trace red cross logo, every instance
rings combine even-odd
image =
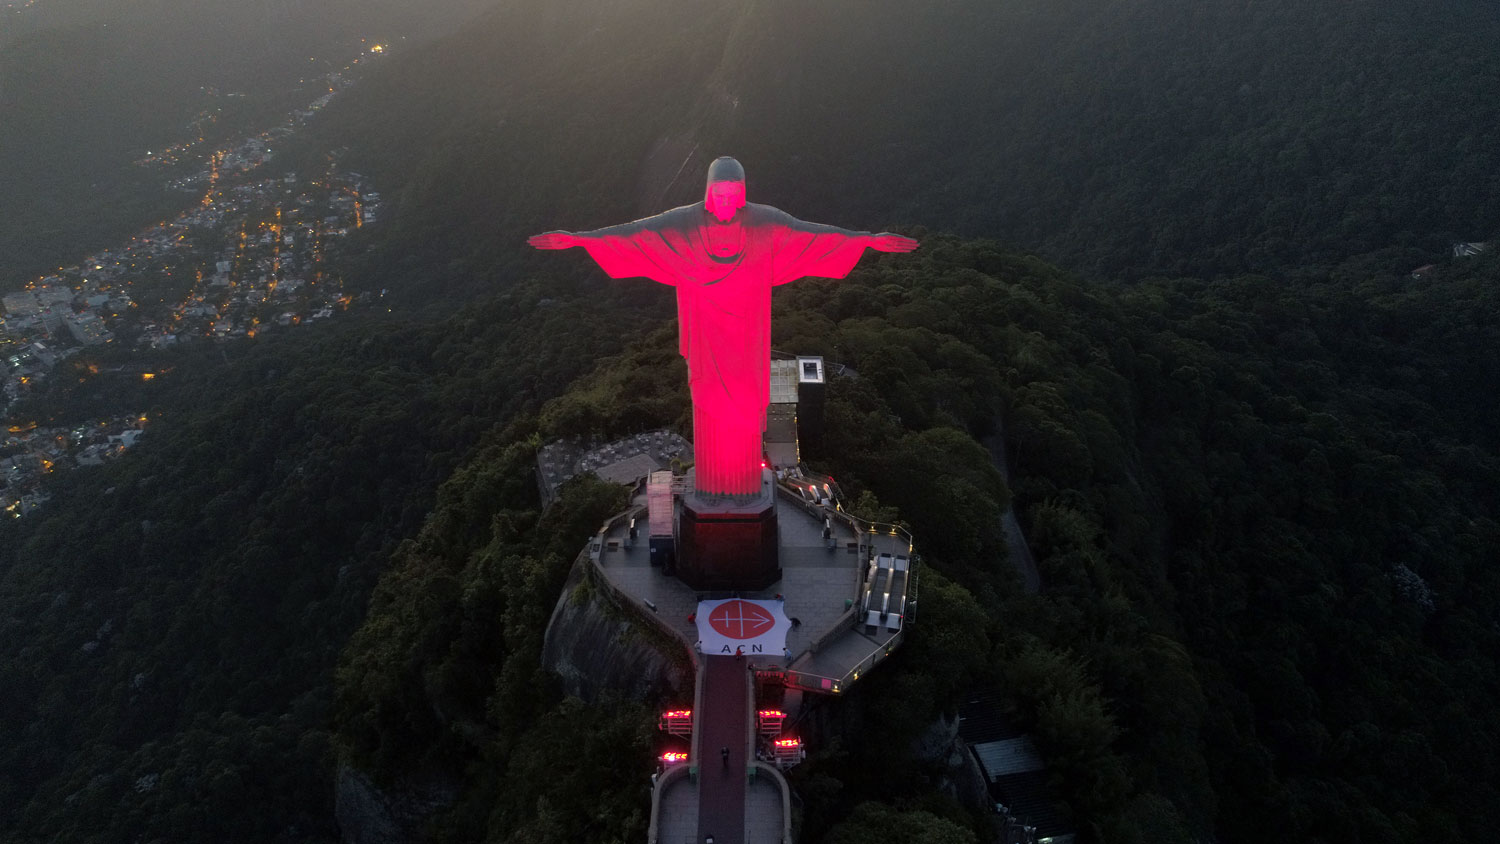
[[[709,623],[714,630],[727,638],[741,640],[756,638],[770,630],[776,623],[769,611],[755,604],[740,600],[730,600],[713,609],[709,616]]]

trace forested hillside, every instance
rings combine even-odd
[[[805,456],[838,476],[862,509],[911,523],[930,565],[911,644],[839,706],[834,728],[910,736],[979,683],[993,687],[1036,734],[1084,828],[1111,841],[1263,840],[1265,823],[1300,841],[1484,840],[1494,825],[1497,607],[1494,433],[1496,258],[1454,263],[1421,283],[1388,269],[1410,256],[1376,255],[1297,280],[1151,281],[1117,292],[1088,287],[1041,262],[979,243],[926,234],[923,252],[871,261],[846,282],[803,281],[777,293],[777,346],[823,353],[855,366],[861,377],[833,382],[825,449]],[[117,465],[68,476],[42,515],[3,527],[0,612],[12,632],[0,663],[7,713],[0,772],[7,835],[16,841],[145,839],[330,840],[333,745],[380,781],[438,780],[456,802],[434,820],[436,840],[570,841],[604,831],[632,841],[641,828],[649,714],[630,703],[593,709],[564,701],[538,664],[539,631],[573,550],[618,500],[604,485],[582,484],[558,511],[540,518],[528,469],[535,444],[567,427],[611,433],[681,421],[685,403],[664,290],[596,279],[529,282],[431,327],[357,326],[342,336],[190,356],[140,394],[154,422],[146,440]],[[797,770],[805,840],[850,841],[889,805],[917,826],[974,820],[936,791],[922,764],[871,760],[851,741]],[[997,516],[1014,500],[1048,584],[1041,597],[1023,597],[1006,559]],[[1016,466],[1008,490],[973,437],[1000,420]],[[577,767],[561,775],[549,748],[586,739]],[[363,628],[365,597],[383,579]],[[566,385],[617,350],[588,380]]]
[[[433,506],[435,490],[486,436],[530,412],[626,339],[612,320],[658,318],[607,295],[583,296],[555,281],[542,290],[524,284],[436,325],[413,326],[373,320],[327,337],[306,336],[177,354],[170,373],[134,387],[100,383],[71,403],[38,402],[36,412],[85,410],[95,391],[146,411],[151,427],[127,460],[56,479],[54,496],[40,513],[0,525],[0,770],[0,841],[333,841],[332,762],[327,735],[334,659],[364,614],[372,585],[398,541],[414,535]]]
[[[1491,239],[1500,229],[1500,148],[1494,143],[1500,7],[1477,0],[1338,2],[861,2],[505,0],[457,35],[392,60],[335,103],[287,161],[336,149],[385,191],[391,208],[335,261],[351,286],[390,290],[391,315],[355,312],[321,330],[164,352],[165,378],[113,383],[77,360],[78,391],[57,378],[28,410],[63,423],[117,402],[149,415],[148,433],[120,462],[59,477],[43,511],[0,529],[0,841],[331,841],[335,755],[386,783],[437,783],[433,841],[640,840],[651,733],[643,701],[581,706],[540,670],[536,625],[558,598],[567,561],[619,493],[584,481],[542,514],[527,473],[532,449],[548,436],[683,424],[685,402],[666,287],[605,280],[581,258],[527,252],[525,234],[602,226],[699,198],[706,161],[729,152],[747,165],[751,199],[850,228],[899,228],[924,240],[915,255],[870,257],[847,282],[806,281],[777,290],[774,345],[846,362],[861,374],[830,386],[828,438],[804,457],[837,476],[863,510],[909,522],[929,565],[910,644],[827,714],[831,730],[910,737],[977,685],[996,692],[1038,740],[1088,839],[1111,841],[1488,841],[1500,827],[1496,735],[1500,633],[1497,293],[1500,256],[1444,260],[1450,241]],[[212,54],[220,38],[143,16],[121,54],[101,30],[60,30],[0,51],[0,150],[24,149],[28,164],[3,171],[1,273],[152,212],[155,196],[100,174],[182,115],[199,82],[155,71]],[[907,828],[962,836],[977,824],[915,760],[872,760],[867,743],[836,741],[796,771],[802,841],[838,844]],[[1024,597],[1006,561],[999,512],[1015,504],[1047,588]],[[1015,465],[1007,486],[975,437],[1002,434]],[[565,771],[550,752],[563,743],[579,752]]]
[[[797,770],[803,840],[854,841],[880,801],[918,825],[975,821],[934,789],[931,770],[884,741],[875,749],[857,735],[912,736],[979,684],[994,689],[1037,736],[1088,836],[1110,841],[1346,841],[1485,840],[1497,820],[1492,730],[1499,673],[1485,656],[1500,645],[1500,576],[1490,563],[1500,529],[1490,516],[1500,484],[1492,439],[1500,408],[1485,387],[1500,371],[1489,313],[1497,306],[1500,261],[1462,264],[1423,284],[1379,268],[1397,256],[1376,256],[1291,283],[1246,276],[1214,286],[1191,280],[1146,282],[1118,295],[1089,289],[1047,265],[979,243],[930,236],[918,257],[879,260],[843,282],[801,282],[777,293],[777,346],[834,355],[861,375],[832,382],[826,449],[805,456],[837,475],[862,508],[908,521],[929,564],[911,644],[837,705],[833,721],[844,736]],[[453,784],[458,803],[435,823],[435,841],[561,841],[640,834],[639,795],[642,714],[630,707],[583,710],[562,701],[537,665],[535,633],[590,522],[559,532],[536,525],[535,502],[514,483],[523,436],[455,476],[423,538],[398,554],[341,674],[340,732],[353,759],[390,783],[421,774]],[[549,406],[540,419],[543,440],[563,420],[632,418],[642,427],[677,420],[684,397],[672,385],[670,334],[656,334]],[[567,723],[582,731],[604,724],[619,756],[588,745],[597,776],[536,779],[539,749]],[[1027,598],[1006,562],[998,515],[1013,494],[1048,588]],[[1015,462],[1014,489],[1008,491],[974,437],[1000,418]]]
[[[516,264],[524,235],[548,228],[593,228],[701,198],[701,175],[714,156],[733,153],[748,167],[750,196],[808,218],[873,229],[902,221],[1000,240],[1096,279],[1282,271],[1399,245],[1434,252],[1458,240],[1484,240],[1500,229],[1500,146],[1487,140],[1500,106],[1484,94],[1500,81],[1500,8],[1481,0],[1340,2],[1194,0],[1112,3],[1095,0],[961,0],[933,5],[855,0],[719,4],[679,0],[509,0],[460,35],[394,66],[337,106],[325,128],[329,142],[360,138],[349,161],[399,192],[410,213],[395,217],[381,285],[399,288],[409,266],[468,255],[438,290],[467,296],[466,277],[486,277]]]

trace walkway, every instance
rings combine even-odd
[[[705,656],[702,661],[701,675],[703,684],[698,714],[700,769],[698,821],[698,834],[700,842],[712,834],[715,844],[745,844],[746,790],[747,776],[752,750],[748,742],[750,674],[743,659],[725,656]],[[722,748],[729,749],[727,765],[723,760]]]

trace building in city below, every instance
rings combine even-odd
[[[85,312],[69,315],[65,320],[70,332],[77,341],[85,345],[100,345],[113,339],[113,335],[108,330],[104,322],[98,315],[91,312]]]
[[[29,316],[38,314],[42,307],[34,292],[29,290],[24,290],[4,295],[3,303],[6,314],[13,317]]]
[[[49,337],[62,330],[69,312],[65,309],[56,308],[48,306],[42,308],[37,316]]]

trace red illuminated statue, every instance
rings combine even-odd
[[[918,247],[916,240],[895,234],[859,232],[799,220],[774,207],[747,203],[744,170],[734,158],[720,157],[709,168],[704,201],[625,224],[579,233],[556,231],[530,237],[529,244],[540,249],[564,249],[581,245],[611,278],[643,277],[676,287],[680,328],[680,353],[687,359],[694,414],[695,487],[699,493],[739,495],[759,493],[762,478],[761,441],[769,398],[770,288],[808,276],[839,279],[848,275],[866,248],[887,252],[908,252]]]

